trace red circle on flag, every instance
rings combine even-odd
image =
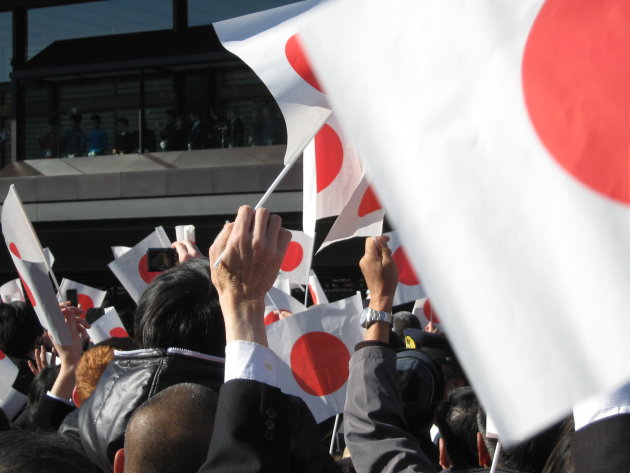
[[[423,312],[425,316],[425,317],[428,321],[432,321],[434,323],[440,324],[441,322],[435,310],[433,309],[429,299],[427,299],[423,307]]]
[[[9,244],[9,248],[10,252],[14,254],[17,258],[21,259],[21,256],[19,251],[17,247],[14,242],[12,242]]]
[[[299,35],[296,33],[288,39],[285,45],[285,54],[288,61],[291,66],[301,78],[305,80],[309,84],[320,92],[324,93],[316,78],[305,53]]]
[[[310,293],[313,304],[315,305],[319,304],[319,303],[316,292],[315,291],[313,287],[309,284],[308,287],[309,293]]]
[[[361,200],[358,210],[358,216],[362,217],[376,211],[382,209],[381,205],[373,191],[371,187],[372,186],[368,186]]]
[[[152,272],[148,271],[148,257],[145,253],[140,259],[138,265],[138,271],[141,278],[144,281],[148,284],[152,282],[155,278],[161,274],[160,272]]]
[[[84,319],[88,309],[90,309],[94,307],[94,303],[93,299],[89,296],[85,294],[79,293],[81,294],[77,294],[77,302],[80,307],[81,313],[81,317]]]
[[[295,270],[301,263],[303,259],[304,252],[302,247],[299,243],[295,241],[291,241],[289,244],[282,263],[280,268],[282,271],[289,272]]]
[[[319,193],[330,185],[338,175],[343,164],[344,153],[342,142],[338,135],[332,127],[326,124],[321,129],[315,136],[315,151],[316,169],[317,191]]]
[[[6,357],[5,353],[1,350],[0,351],[0,360],[4,359]]]
[[[392,258],[398,269],[398,274],[399,282],[406,285],[413,286],[420,284],[419,279],[410,263],[406,254],[402,246],[401,246],[392,254]]]
[[[297,383],[306,393],[316,396],[323,396],[333,393],[343,386],[349,376],[348,366],[350,355],[346,346],[340,339],[333,335],[323,332],[311,332],[302,336],[296,341],[291,350],[290,359],[292,373]]]
[[[264,318],[264,325],[266,326],[276,322],[280,320],[280,316],[279,312],[285,312],[289,315],[293,315],[293,314],[290,310],[286,309],[279,309],[278,311],[274,310],[267,314]]]
[[[552,156],[567,171],[584,184],[598,192],[623,203],[630,204],[630,94],[627,89],[630,82],[630,1],[618,0],[576,2],[559,0],[548,0],[541,8],[529,34],[523,57],[522,73],[525,102],[536,132]]]
[[[113,338],[124,338],[129,336],[127,332],[124,328],[120,327],[115,327],[109,331],[109,335]]]

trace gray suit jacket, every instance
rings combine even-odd
[[[344,415],[344,427],[346,443],[350,451],[354,465],[358,473],[432,473],[436,472],[414,437],[408,432],[403,413],[402,402],[398,389],[398,378],[396,370],[396,354],[391,348],[378,345],[369,345],[356,351],[350,360],[350,373]]]

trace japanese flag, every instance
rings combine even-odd
[[[147,248],[166,248],[170,247],[170,241],[163,228],[160,226],[152,233],[121,256],[108,264],[109,267],[119,280],[136,303],[150,282],[161,273],[159,272],[149,272],[147,262]]]
[[[49,276],[49,269],[38,238],[23,207],[14,185],[11,185],[7,196],[2,207],[1,218],[3,235],[15,266],[23,283],[25,291],[35,311],[42,326],[49,330],[56,341],[64,345],[72,344],[72,338],[59,307]]]
[[[317,277],[315,272],[311,269],[309,273],[308,288],[312,300],[314,305],[321,304],[328,304],[329,302],[327,297]]]
[[[111,248],[114,258],[118,258],[128,252],[132,248],[125,246],[113,246]]]
[[[355,345],[362,339],[362,331],[359,322],[362,305],[360,296],[356,296],[333,303],[316,305],[303,312],[268,326],[267,331],[269,346],[280,358],[278,377],[279,386],[283,392],[299,396],[306,402],[314,416],[316,421],[320,422],[343,411],[348,374],[348,364]]]
[[[265,325],[269,325],[282,319],[287,316],[293,315],[307,310],[306,306],[305,306],[289,294],[279,289],[272,287],[265,297],[265,312],[264,321]]]
[[[345,137],[341,131],[339,124],[333,114],[303,152],[303,231],[314,237],[316,220],[337,215],[341,212],[361,179],[363,173],[356,149]]]
[[[413,301],[426,296],[424,289],[418,276],[407,257],[397,232],[385,233],[389,238],[388,246],[392,253],[392,257],[397,267],[399,280],[393,302],[394,306]]]
[[[415,268],[422,268],[423,282],[439,310],[454,347],[481,400],[493,418],[501,438],[507,443],[522,439],[563,417],[580,398],[619,386],[629,380],[630,286],[630,113],[630,27],[630,3],[626,0],[584,1],[560,0],[484,0],[452,2],[438,0],[362,1],[343,0],[322,4],[302,33],[308,56],[345,132],[354,143]],[[593,331],[593,314],[597,314],[597,324],[614,330]]]
[[[20,280],[21,279],[17,278],[6,283],[0,286],[0,296],[3,303],[10,303],[14,301],[20,301],[24,302],[25,299]]]
[[[290,230],[292,237],[280,267],[280,274],[288,278],[292,285],[304,285],[307,283],[312,260],[314,239],[303,232],[294,230]]]
[[[176,235],[176,240],[179,241],[186,240],[190,241],[194,244],[196,243],[195,226],[193,225],[180,225],[175,227]]]
[[[311,10],[319,1],[304,1],[212,24],[224,47],[242,59],[260,77],[276,100],[286,122],[287,134],[287,148],[285,156],[285,164],[297,158],[331,113],[324,94],[310,68],[304,53],[299,33],[309,16]]]
[[[9,420],[13,420],[18,413],[22,410],[28,399],[26,395],[15,389],[13,385],[17,378],[19,373],[19,369],[1,349],[0,352],[0,407],[4,412]]]
[[[282,291],[286,294],[291,295],[291,287],[289,279],[283,273],[279,273],[276,279],[273,284],[273,287]]]
[[[336,242],[359,236],[376,236],[381,235],[384,217],[385,213],[380,203],[368,182],[364,176],[354,190],[350,199],[336,220],[317,252]]]
[[[113,337],[129,337],[129,336],[115,308],[113,307],[108,307],[101,310],[94,310],[89,312],[87,319],[91,326],[87,331],[90,338],[95,344]]]
[[[442,325],[437,313],[431,303],[429,298],[426,297],[421,299],[416,300],[413,307],[412,312],[420,321],[423,328],[430,322],[433,323],[435,328],[442,329]]]
[[[99,289],[64,278],[61,283],[60,288],[60,295],[62,300],[67,300],[67,291],[74,288],[77,292],[77,302],[82,312],[81,316],[84,317],[86,313],[89,309],[102,306],[107,292]]]

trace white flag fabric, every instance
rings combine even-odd
[[[45,260],[48,266],[48,268],[52,268],[55,261],[55,258],[50,248],[46,247],[44,249],[43,247],[43,252]]]
[[[289,280],[283,273],[279,273],[276,279],[273,284],[273,287],[282,291],[286,294],[291,295],[291,285]]]
[[[179,225],[175,227],[176,235],[176,241],[188,240],[195,244],[196,242],[195,225]]]
[[[116,276],[132,298],[137,303],[144,291],[151,281],[161,273],[159,272],[149,272],[147,261],[147,248],[166,248],[170,247],[170,240],[161,226],[121,256],[116,258],[108,264],[109,267]]]
[[[355,147],[344,136],[337,121],[333,115],[306,148],[303,153],[303,231],[314,237],[316,220],[337,215],[342,211],[362,177],[363,172]]]
[[[426,297],[424,288],[417,274],[411,264],[407,256],[397,232],[390,232],[383,235],[390,237],[389,238],[388,246],[392,253],[392,257],[397,267],[399,280],[393,302],[394,306],[402,304]]]
[[[303,232],[295,230],[290,230],[292,237],[280,267],[280,274],[288,278],[291,284],[296,285],[306,285],[308,281],[309,273],[311,266],[314,242],[313,238]]]
[[[419,320],[423,328],[426,327],[429,322],[432,322],[435,328],[442,330],[442,324],[436,310],[435,310],[428,297],[416,300],[413,307],[412,312]]]
[[[348,373],[348,363],[356,345],[363,337],[359,319],[362,308],[361,298],[356,295],[350,298],[332,303],[313,306],[306,311],[267,326],[267,333],[269,346],[281,360],[278,371],[279,386],[283,392],[301,397],[309,407],[318,423],[343,411],[345,401]]]
[[[329,302],[327,297],[321,285],[315,272],[311,269],[309,274],[308,287],[309,292],[314,305],[321,304],[328,304]]]
[[[319,129],[331,113],[326,101],[326,97],[313,75],[303,51],[299,33],[311,9],[320,2],[311,0],[288,5],[219,22],[213,24],[215,30],[224,47],[239,57],[250,66],[265,84],[275,99],[285,119],[287,131],[287,148],[285,156],[285,164],[297,157]]]
[[[3,303],[10,303],[14,301],[20,301],[24,302],[25,298],[19,277],[18,279],[11,280],[0,286],[0,296]]]
[[[78,305],[81,310],[81,315],[84,319],[86,313],[89,309],[102,306],[107,293],[102,290],[83,284],[64,278],[60,285],[60,292],[61,300],[67,300],[67,292],[69,289],[73,289],[77,291],[77,301]]]
[[[322,4],[302,35],[311,62],[345,132],[354,143],[415,268],[421,268],[424,285],[437,307],[462,364],[506,444],[526,437],[567,414],[574,403],[589,394],[609,390],[630,380],[627,309],[630,305],[630,267],[628,263],[630,234],[629,114],[630,48],[630,2],[619,0],[596,2],[489,0],[446,2],[439,0],[402,0],[392,3],[341,0]],[[593,314],[597,314],[597,324],[613,330],[593,331]]]
[[[363,177],[344,208],[337,218],[317,252],[336,242],[359,236],[379,236],[382,232],[383,222],[385,213],[377,197],[365,177]]]
[[[23,283],[26,294],[35,310],[41,325],[50,331],[55,340],[63,345],[72,343],[72,338],[59,307],[49,276],[47,263],[38,238],[25,211],[15,187],[11,185],[2,207],[1,217],[2,229],[6,244],[18,273]]]
[[[265,325],[269,325],[282,319],[286,316],[297,314],[307,310],[306,306],[305,306],[289,294],[279,289],[272,287],[266,295],[265,300],[265,312],[264,321]]]
[[[104,308],[104,313],[97,318],[93,319],[91,317],[87,319],[91,326],[87,331],[90,338],[95,344],[108,339],[116,337],[120,338],[129,336],[115,308],[113,307]]]
[[[0,407],[7,416],[8,420],[13,420],[18,413],[22,410],[28,399],[26,395],[18,391],[12,387],[19,373],[19,369],[9,358],[5,353],[0,350]]]
[[[111,248],[114,258],[118,258],[120,257],[130,250],[131,250],[131,248],[126,246],[113,246]]]

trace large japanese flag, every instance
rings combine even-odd
[[[149,272],[147,262],[147,248],[166,248],[170,247],[170,240],[161,226],[129,250],[125,252],[108,264],[109,267],[116,276],[132,298],[137,303],[142,294],[151,281],[161,273],[159,272]]]
[[[345,137],[341,130],[338,122],[333,114],[303,152],[303,231],[314,237],[316,220],[337,215],[342,211],[362,177],[363,173],[356,149]]]
[[[349,359],[356,343],[362,340],[362,330],[359,324],[359,319],[362,308],[361,297],[357,295],[331,304],[313,306],[306,311],[268,326],[267,331],[269,346],[281,359],[278,376],[279,386],[284,392],[301,397],[309,407],[318,423],[343,411],[347,384]]]
[[[265,298],[265,312],[264,321],[265,325],[269,325],[282,319],[281,317],[293,315],[307,310],[306,306],[293,297],[282,290],[272,287],[266,295]]]
[[[60,295],[63,300],[67,300],[67,291],[73,289],[77,291],[77,302],[82,312],[81,316],[85,317],[86,312],[90,309],[96,307],[101,307],[107,293],[102,290],[83,284],[64,278],[61,283],[60,288]]]
[[[95,344],[108,339],[117,337],[120,338],[129,336],[115,308],[113,307],[108,307],[103,309],[90,311],[85,319],[90,323],[90,327],[87,331],[90,338]]]
[[[491,414],[503,439],[510,442],[531,434],[568,413],[572,404],[589,394],[613,388],[630,379],[630,345],[626,339],[630,329],[630,264],[630,113],[630,3],[626,0],[581,1],[569,0],[401,0],[393,3],[342,0],[323,4],[302,32],[309,58],[345,132],[354,143],[416,269],[422,268],[423,282],[440,312],[440,317],[481,400]],[[594,322],[611,330],[593,331]]]
[[[14,388],[13,385],[19,373],[19,369],[1,349],[0,352],[0,407],[11,421],[14,418],[27,402],[27,396]]]
[[[0,286],[0,296],[3,303],[10,303],[14,301],[20,301],[24,302],[25,299],[20,280],[18,277],[17,279],[11,280]]]
[[[306,285],[308,281],[309,271],[311,267],[312,257],[313,253],[314,239],[303,232],[295,230],[290,230],[292,237],[280,267],[280,274],[288,278],[291,284],[296,285]]]
[[[424,288],[416,272],[408,259],[397,231],[384,234],[389,237],[388,246],[392,253],[392,257],[397,267],[399,280],[393,302],[394,306],[417,300],[426,296]]]
[[[379,236],[382,232],[383,222],[385,213],[372,188],[368,183],[367,179],[363,177],[355,189],[349,200],[335,221],[328,234],[318,250],[318,252],[333,243],[355,237],[364,236]]]
[[[287,130],[287,150],[285,156],[285,163],[297,157],[331,113],[325,95],[312,72],[303,50],[299,33],[309,16],[311,10],[319,1],[304,1],[212,24],[224,47],[239,57],[250,66],[265,84],[279,105],[285,119]]]
[[[2,229],[6,244],[18,273],[22,281],[27,295],[43,327],[50,331],[55,340],[63,345],[72,343],[72,338],[66,325],[53,289],[49,274],[48,265],[38,238],[24,209],[15,187],[11,185],[2,207],[1,219]]]

